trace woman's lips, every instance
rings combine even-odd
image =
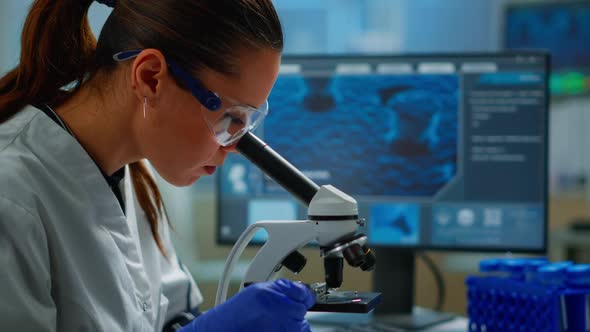
[[[204,166],[204,168],[206,172],[208,175],[212,175],[216,170],[217,167],[215,166]]]

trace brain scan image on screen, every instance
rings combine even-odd
[[[265,141],[315,181],[319,184],[338,183],[340,189],[355,195],[383,195],[429,197],[435,195],[450,182],[457,173],[458,133],[458,95],[459,83],[456,75],[400,75],[396,76],[370,75],[296,76],[281,76],[276,82],[269,100],[270,112],[265,122],[263,134]],[[269,183],[268,190],[272,192],[276,187]],[[297,143],[291,142],[295,136]]]

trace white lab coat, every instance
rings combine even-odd
[[[193,308],[202,302],[202,297],[191,276],[182,271],[170,241],[167,221],[159,223],[160,234],[168,256],[168,260],[161,255],[152,237],[149,225],[135,198],[129,175],[121,185],[126,204],[126,216],[122,213],[119,203],[92,159],[75,139],[38,109],[28,106],[14,117],[0,126],[0,331],[106,331],[161,331],[163,324],[189,306]]]

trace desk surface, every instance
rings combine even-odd
[[[573,230],[568,227],[557,229],[549,232],[549,258],[553,261],[561,261],[571,259],[568,255],[568,249],[586,249],[590,248],[590,231]]]
[[[418,331],[421,332],[468,332],[468,320],[463,317],[458,317],[448,322],[434,326],[430,328]],[[331,332],[338,331],[338,329],[334,323],[330,323],[331,317],[320,314],[312,313],[307,315],[307,317],[311,324],[312,330],[314,332]],[[365,316],[350,322],[352,324],[366,324],[370,321],[370,316],[364,315]],[[342,319],[335,320],[333,321],[342,324],[343,321],[347,322],[349,321],[347,317],[343,317]],[[346,325],[340,325],[340,329]]]

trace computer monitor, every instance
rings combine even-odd
[[[370,246],[378,248],[374,287],[384,293],[384,302],[379,308],[396,312],[410,311],[413,304],[414,250],[544,252],[547,242],[547,208],[548,54],[535,52],[508,53],[377,56],[284,56],[278,78],[269,98],[270,114],[256,134],[317,184],[332,184],[358,200],[360,216],[366,218]],[[218,201],[218,242],[232,244],[249,224],[262,220],[307,219],[307,209],[240,155],[230,155],[219,172]],[[260,232],[253,241],[263,243],[266,235]]]
[[[551,78],[550,89],[555,96],[567,96],[586,95],[590,94],[590,1],[582,1],[554,0],[532,3],[509,4],[505,9],[504,15],[503,46],[507,49],[545,49],[551,52],[553,73]]]

